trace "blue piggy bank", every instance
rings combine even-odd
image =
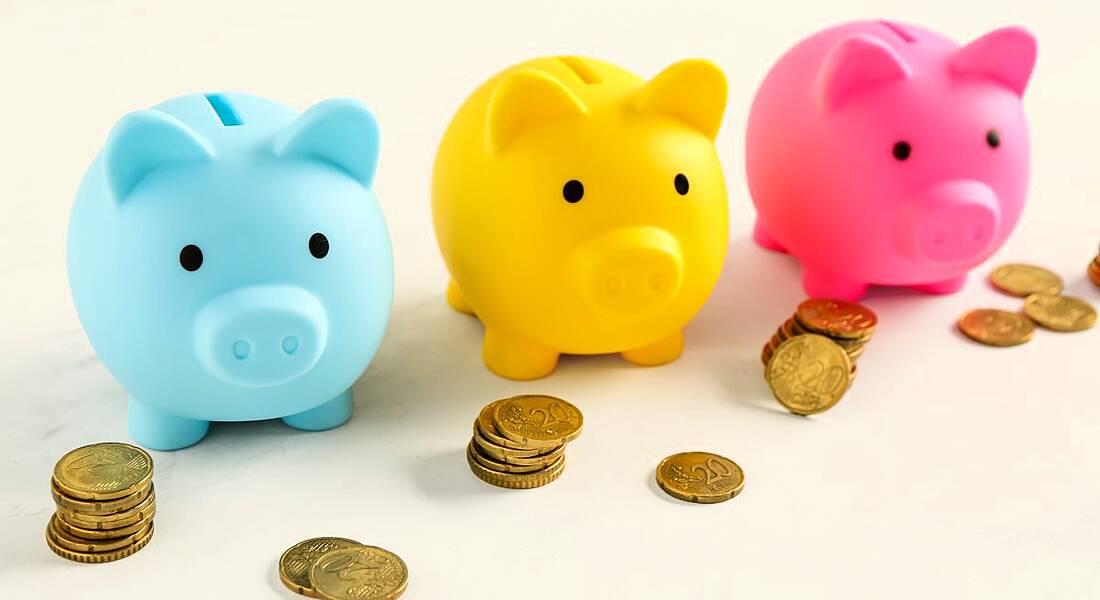
[[[128,429],[137,443],[158,450],[180,449],[202,440],[211,421],[243,421],[279,418],[297,429],[319,430],[340,426],[352,416],[352,385],[367,367],[383,337],[390,310],[393,284],[392,252],[386,225],[372,188],[378,157],[378,126],[372,114],[359,102],[342,98],[324,101],[301,113],[262,97],[236,93],[182,96],[122,117],[83,179],[75,201],[68,232],[67,257],[70,286],[80,320],[100,359],[128,392]]]

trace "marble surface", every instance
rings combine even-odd
[[[282,549],[307,536],[338,535],[389,548],[405,558],[412,574],[407,598],[1084,598],[1100,596],[1100,377],[1100,329],[1072,335],[1038,331],[1032,343],[1013,349],[986,348],[964,340],[952,326],[961,312],[978,306],[1019,307],[1019,301],[996,293],[981,279],[997,262],[1025,260],[1048,266],[1066,277],[1068,291],[1100,304],[1083,271],[1100,241],[1100,170],[1095,166],[1100,103],[1093,18],[1028,1],[960,2],[698,3],[593,2],[228,3],[200,0],[175,7],[151,3],[0,2],[0,48],[6,80],[0,123],[0,376],[5,427],[0,440],[0,596],[16,598],[291,598],[274,570]],[[105,566],[74,565],[50,554],[42,535],[53,506],[47,488],[51,466],[68,449],[98,440],[125,440],[125,393],[94,357],[69,300],[63,266],[65,220],[77,181],[119,115],[183,92],[225,88],[254,91],[303,108],[324,97],[345,94],[365,98],[383,122],[383,157],[377,186],[395,241],[397,292],[392,322],[377,359],[355,387],[355,418],[335,432],[302,433],[275,422],[215,425],[202,444],[176,453],[154,453],[158,502],[155,539],[136,556]],[[644,370],[614,357],[567,358],[550,379],[519,384],[495,377],[480,365],[480,325],[444,306],[445,274],[430,227],[429,180],[434,148],[451,113],[480,79],[525,56],[564,51],[603,57],[649,75],[684,55],[712,57],[731,75],[731,106],[719,142],[729,184],[734,225],[725,272],[712,299],[686,333],[687,352],[672,365]],[[856,386],[835,410],[809,419],[788,415],[769,396],[758,361],[761,346],[802,297],[795,262],[750,244],[751,207],[742,175],[743,125],[752,92],[773,58],[801,36],[832,21],[884,11],[968,40],[1001,23],[1025,22],[1041,40],[1040,65],[1026,100],[1034,135],[1034,191],[1020,227],[1008,244],[959,295],[930,297],[877,290],[868,302],[882,324],[862,360]],[[565,476],[548,487],[523,493],[490,488],[470,475],[462,455],[476,411],[494,397],[540,391],[567,397],[585,411],[586,432],[569,450]],[[743,494],[726,504],[699,507],[667,498],[652,481],[660,458],[687,448],[716,451],[737,460],[748,476]]]

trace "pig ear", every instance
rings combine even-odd
[[[826,111],[836,110],[854,95],[877,86],[908,79],[911,75],[911,70],[893,48],[876,37],[864,34],[856,34],[841,41],[828,52],[820,68],[816,85],[819,99]]]
[[[369,187],[373,182],[378,162],[380,137],[378,124],[374,116],[361,102],[351,99],[335,98],[320,102],[304,112],[276,136],[274,144],[275,156],[318,161],[341,169],[365,187]]]
[[[114,127],[103,150],[103,163],[108,191],[116,202],[122,203],[143,179],[152,172],[164,167],[205,162],[213,158],[214,152],[207,142],[181,121],[166,113],[155,110],[140,110],[124,116]]]
[[[637,107],[640,111],[664,114],[680,119],[709,138],[714,140],[720,127],[727,100],[728,87],[725,75],[718,67],[709,61],[697,59],[679,61],[668,67],[643,86],[636,96]]]
[[[533,69],[522,69],[506,77],[495,89],[488,105],[487,142],[492,151],[498,152],[506,148],[517,136],[531,127],[560,119],[586,115],[587,111],[581,100],[559,81],[541,71]]]
[[[1019,96],[1023,95],[1032,73],[1037,57],[1037,41],[1026,29],[1018,27],[1006,27],[987,34],[956,51],[950,60],[949,65],[951,72],[956,75],[986,77],[991,78],[1008,87]]]

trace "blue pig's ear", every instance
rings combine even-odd
[[[378,163],[379,151],[379,126],[372,113],[359,101],[341,98],[325,100],[308,109],[276,136],[274,147],[275,154],[280,157],[295,157],[321,161],[340,168],[367,188],[372,184]]]
[[[146,176],[162,167],[205,162],[211,160],[215,154],[208,143],[189,127],[171,115],[157,110],[141,110],[126,115],[114,126],[103,151],[103,162],[108,190],[114,201],[121,203]]]

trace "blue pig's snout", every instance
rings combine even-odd
[[[216,298],[202,308],[196,320],[194,334],[196,351],[202,366],[214,376],[234,384],[255,387],[279,385],[300,377],[314,367],[326,347],[328,332],[328,321],[323,306],[315,296],[302,288],[286,285],[261,285],[238,289]]]

